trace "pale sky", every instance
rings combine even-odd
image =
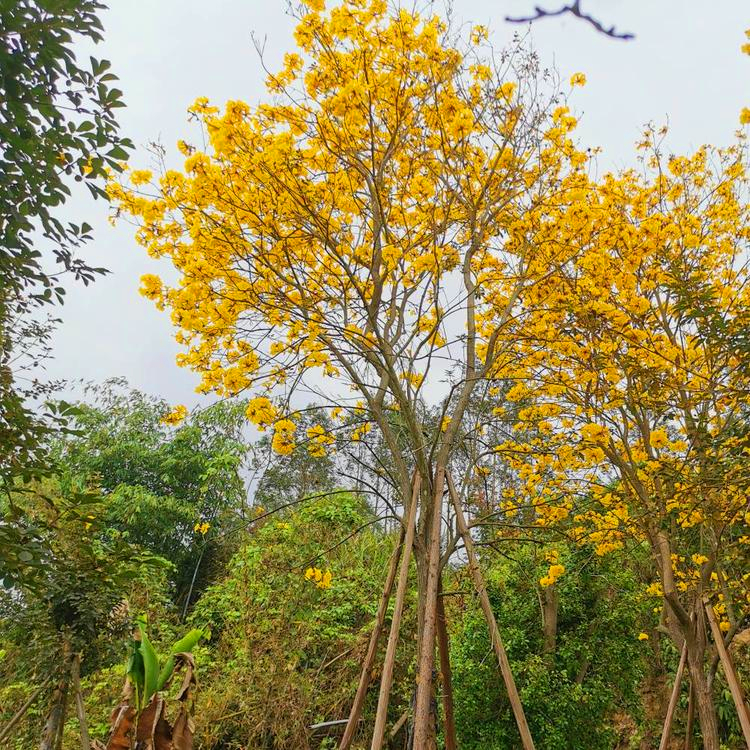
[[[750,22],[750,3],[746,0],[724,0],[708,4],[701,0],[588,0],[583,7],[620,30],[635,32],[636,39],[629,42],[610,40],[570,17],[544,19],[533,26],[531,38],[543,64],[556,67],[564,81],[577,70],[586,73],[588,84],[571,102],[581,121],[579,132],[582,143],[604,149],[600,162],[606,169],[634,164],[634,143],[646,121],[671,124],[667,145],[672,152],[685,152],[705,143],[726,144],[732,139],[741,106],[750,105],[750,59],[738,51]],[[173,153],[176,140],[193,136],[184,110],[198,96],[204,95],[220,105],[229,98],[256,103],[264,97],[264,77],[250,34],[266,39],[266,57],[271,67],[277,67],[284,52],[293,50],[293,20],[285,14],[286,0],[110,0],[110,10],[103,15],[106,40],[94,53],[111,61],[128,107],[118,111],[122,130],[138,147],[131,164],[148,167],[146,144],[157,139]],[[206,400],[194,393],[198,377],[174,364],[177,348],[169,318],[137,293],[140,275],[164,270],[134,243],[132,227],[122,223],[113,228],[107,222],[108,209],[104,201],[91,201],[86,193],[65,205],[63,219],[90,222],[96,237],[84,253],[90,264],[107,267],[112,273],[87,288],[69,286],[69,300],[60,311],[63,321],[54,340],[55,356],[46,369],[50,377],[99,381],[121,375],[141,390],[192,406]],[[504,16],[526,14],[536,3],[551,9],[560,6],[563,0],[453,0],[454,14],[461,21],[487,24],[498,48],[520,28],[504,23]]]

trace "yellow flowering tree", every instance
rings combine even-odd
[[[537,243],[527,230],[582,199],[588,160],[570,141],[575,122],[560,94],[541,95],[546,86],[534,57],[517,48],[494,56],[483,28],[475,28],[465,42],[441,19],[387,6],[383,0],[346,0],[325,13],[321,2],[308,0],[295,35],[300,52],[286,55],[282,71],[268,74],[269,101],[255,107],[233,100],[221,111],[201,98],[190,109],[208,137],[206,151],[181,142],[185,169],[155,176],[136,171],[130,186],[112,184],[108,191],[118,211],[138,220],[137,240],[152,256],[169,258],[180,275],[173,287],[152,276],[144,278],[142,292],[171,313],[178,340],[187,349],[178,362],[202,374],[201,390],[225,394],[253,392],[247,415],[260,429],[272,428],[274,449],[289,454],[301,436],[326,450],[328,435],[297,435],[290,398],[302,383],[342,412],[355,441],[377,429],[389,453],[385,472],[397,492],[405,525],[415,476],[420,478],[418,529],[414,545],[419,587],[419,670],[414,747],[428,747],[439,574],[457,540],[452,523],[443,524],[444,480],[471,395],[507,355],[502,332],[513,321],[516,304],[566,259],[567,248]],[[424,418],[430,402],[441,410],[440,430]]]
[[[513,331],[519,359],[504,373],[518,380],[509,397],[524,403],[516,427],[534,439],[509,441],[497,447],[518,471],[534,525],[565,530],[578,542],[592,544],[600,555],[624,549],[630,543],[646,544],[653,555],[655,581],[648,592],[663,603],[661,628],[685,654],[705,748],[720,748],[712,685],[717,663],[705,607],[710,601],[728,643],[750,610],[747,569],[750,562],[749,472],[750,435],[746,400],[748,391],[747,338],[750,291],[746,257],[750,230],[744,138],[728,149],[701,148],[690,157],[664,157],[659,151],[659,133],[647,132],[643,142],[643,170],[607,175],[545,230],[534,235],[537,242],[570,247],[570,260],[551,277],[529,291],[522,302],[526,313]],[[543,585],[554,584],[553,568]]]

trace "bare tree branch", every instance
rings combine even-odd
[[[576,0],[556,10],[548,10],[544,9],[539,6],[535,6],[533,15],[518,17],[514,17],[506,16],[505,21],[512,23],[530,23],[545,18],[565,15],[570,14],[592,25],[598,32],[611,38],[625,41],[635,39],[635,34],[628,32],[619,32],[614,25],[607,27],[600,21],[582,10],[580,6],[581,0]]]

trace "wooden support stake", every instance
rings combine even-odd
[[[484,581],[474,549],[474,544],[464,516],[460,501],[450,474],[447,479],[449,491],[456,514],[456,519],[458,530],[463,539],[468,559],[470,572],[489,628],[492,645],[495,651],[501,672],[520,734],[524,750],[534,750],[534,743],[525,716],[522,704],[515,683],[507,656],[489,599]]]
[[[659,750],[666,750],[669,744],[674,714],[681,690],[681,685],[687,658],[687,643],[685,642],[683,646],[680,659],[676,673],[672,691],[663,726],[662,736],[660,741]]]
[[[715,643],[735,705],[740,723],[747,746],[750,748],[750,713],[744,699],[744,694],[731,658],[725,646],[723,634],[716,619],[713,609],[708,599],[704,599],[704,604],[711,630]]]
[[[452,684],[452,676],[450,660],[449,644],[444,604],[442,595],[442,575],[439,586],[437,608],[437,635],[442,683],[442,687],[444,722],[445,750],[457,750],[457,741],[455,725]]]
[[[404,547],[401,557],[401,562],[393,612],[381,679],[377,709],[371,745],[371,750],[380,750],[382,746],[385,730],[397,645],[408,579],[410,561],[414,542],[416,513],[421,483],[421,477],[417,474],[415,478],[411,503],[409,510]]]
[[[363,665],[358,686],[345,730],[339,745],[339,750],[346,750],[350,747],[358,726],[370,681],[378,644],[383,627],[404,543],[405,535],[405,530],[402,526],[399,540],[391,556],[382,595],[376,616],[375,625],[372,632]]]

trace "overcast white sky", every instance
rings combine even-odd
[[[739,109],[750,104],[750,59],[738,52],[750,20],[749,0],[588,0],[583,7],[620,30],[635,32],[636,40],[628,42],[609,40],[574,18],[551,18],[533,25],[532,40],[544,63],[557,68],[565,81],[572,72],[585,71],[589,82],[572,102],[582,119],[579,131],[583,143],[604,147],[602,165],[607,168],[633,164],[633,144],[646,121],[670,122],[669,148],[678,153],[706,143],[727,144],[738,124]],[[293,49],[293,20],[285,14],[286,0],[110,0],[110,9],[103,17],[107,40],[96,49],[96,56],[109,59],[124,91],[127,108],[119,111],[122,130],[139,147],[132,164],[147,166],[146,144],[157,139],[171,150],[178,138],[192,135],[184,110],[200,94],[222,104],[227,99],[243,99],[253,104],[263,97],[264,76],[251,41],[251,32],[266,39],[268,62],[275,67],[285,51]],[[88,288],[70,289],[55,342],[55,358],[47,365],[50,377],[99,381],[124,374],[133,386],[175,402],[196,405],[201,399],[194,392],[197,376],[174,365],[177,349],[167,314],[160,313],[137,292],[140,275],[160,269],[134,242],[131,228],[123,223],[112,229],[107,222],[107,205],[80,196],[65,206],[65,218],[74,221],[86,220],[95,227],[95,241],[85,250],[88,262],[109,268],[112,273]],[[518,29],[503,21],[504,16],[527,13],[536,3],[548,8],[560,7],[562,0],[454,0],[455,15],[463,21],[488,24],[497,47]]]

